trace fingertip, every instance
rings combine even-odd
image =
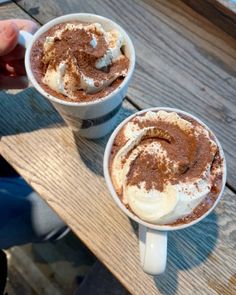
[[[18,26],[19,30],[24,30],[28,32],[33,34],[34,33],[38,30],[39,26],[33,21],[32,20],[20,19],[13,19],[14,23]]]
[[[29,21],[30,23],[30,33],[35,33],[39,28],[39,27],[35,22],[31,21]]]
[[[0,22],[0,56],[6,55],[7,54],[14,49],[14,48],[17,44],[18,38],[18,33],[19,31],[17,26],[15,23],[7,21],[4,21]]]

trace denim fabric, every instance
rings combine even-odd
[[[17,177],[0,177],[0,248],[5,249],[17,245],[33,242],[41,242],[51,240],[59,239],[69,231],[68,227],[66,225],[55,213],[30,187],[21,177]]]

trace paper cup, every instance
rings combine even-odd
[[[129,83],[135,67],[135,50],[132,42],[126,31],[113,21],[107,18],[97,15],[85,13],[76,13],[62,16],[52,20],[41,27],[33,36],[26,32],[20,30],[19,41],[20,44],[26,47],[25,64],[27,75],[33,85],[46,99],[50,101],[66,122],[75,132],[84,137],[93,139],[105,136],[107,134],[115,127],[117,117],[128,88]],[[103,98],[88,102],[68,102],[51,95],[42,88],[36,80],[32,71],[30,61],[31,48],[35,41],[44,33],[54,26],[58,24],[72,21],[77,21],[93,23],[96,22],[101,24],[106,31],[113,29],[120,31],[124,36],[125,41],[124,54],[128,57],[130,62],[127,75],[118,88],[117,88],[111,93]]]

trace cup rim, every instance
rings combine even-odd
[[[41,27],[32,37],[31,44],[27,47],[25,57],[25,66],[28,78],[36,89],[41,94],[45,97],[53,102],[63,105],[68,106],[86,106],[95,105],[108,100],[115,95],[122,89],[126,86],[130,79],[133,73],[135,66],[135,51],[133,43],[127,32],[118,24],[114,21],[110,19],[100,15],[88,13],[76,13],[72,14],[69,14],[58,17],[48,22]],[[94,21],[103,21],[107,22],[111,24],[125,36],[126,42],[126,46],[128,46],[131,52],[129,60],[130,62],[127,74],[123,81],[117,88],[107,95],[101,98],[92,101],[84,102],[76,102],[66,101],[58,98],[46,92],[40,85],[35,78],[33,72],[31,68],[30,59],[30,55],[32,47],[35,42],[43,33],[47,31],[52,27],[57,24],[62,23],[67,21],[80,20],[80,18],[85,18],[88,17],[94,18]]]
[[[129,217],[136,222],[145,226],[152,229],[160,231],[171,231],[183,229],[193,225],[199,222],[211,213],[217,205],[221,198],[223,194],[226,182],[227,175],[226,162],[224,152],[221,145],[219,141],[212,130],[203,122],[198,118],[191,114],[185,111],[179,109],[167,107],[152,107],[134,113],[121,122],[116,128],[111,135],[107,143],[104,154],[103,163],[103,169],[105,180],[111,196],[120,209]],[[185,224],[170,226],[172,225],[158,225],[149,223],[144,221],[127,209],[118,196],[113,186],[109,171],[109,161],[111,149],[115,138],[118,133],[123,126],[134,117],[143,113],[150,111],[158,111],[161,110],[176,112],[191,117],[202,125],[209,131],[212,133],[213,137],[219,148],[220,154],[223,160],[223,174],[222,185],[221,190],[216,200],[211,208],[206,212],[198,218],[189,223]]]

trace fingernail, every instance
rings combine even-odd
[[[10,39],[15,33],[15,29],[12,24],[8,24],[10,25],[4,27],[3,29],[3,33],[5,37],[5,38]]]

